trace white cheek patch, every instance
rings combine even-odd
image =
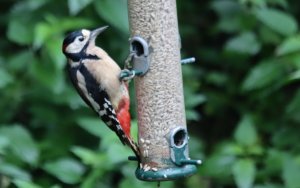
[[[79,53],[83,48],[87,42],[89,38],[90,33],[91,32],[85,29],[84,29],[81,31],[84,37],[84,40],[83,41],[79,41],[77,37],[72,43],[67,46],[66,51],[66,52],[71,53]]]
[[[66,51],[66,52],[71,53],[79,53],[82,49],[83,48],[85,43],[84,42],[80,43],[79,40],[75,39],[75,41],[69,45],[67,46]]]

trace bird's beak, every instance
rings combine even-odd
[[[91,31],[90,40],[91,41],[95,41],[95,40],[99,34],[106,30],[108,27],[109,26],[104,26],[102,27],[101,27]]]

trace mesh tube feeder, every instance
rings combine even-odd
[[[136,171],[136,175],[138,179],[146,181],[162,181],[171,180],[192,175],[197,171],[196,165],[201,163],[201,160],[190,160],[188,153],[188,136],[184,106],[182,76],[180,58],[180,39],[178,29],[176,5],[176,0],[128,0],[129,18],[131,37],[130,46],[133,68],[140,76],[134,78],[137,101],[138,127],[138,143],[141,154],[140,163]]]

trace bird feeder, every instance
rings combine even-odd
[[[138,143],[141,154],[140,163],[136,171],[136,175],[138,179],[146,181],[160,181],[171,180],[192,175],[197,172],[196,165],[200,164],[201,160],[190,160],[188,152],[188,142],[189,138],[186,126],[186,119],[185,115],[181,66],[180,59],[180,39],[178,29],[176,5],[176,0],[128,0],[129,18],[131,37],[130,43],[131,54],[133,54],[132,62],[134,70],[140,73],[141,76],[135,77],[135,88],[137,100],[138,124]]]

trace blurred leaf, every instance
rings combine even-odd
[[[259,29],[259,38],[261,39],[261,43],[264,44],[278,45],[279,44],[282,42],[282,38],[281,38],[280,34],[279,34],[275,32],[273,32],[273,30],[266,26],[262,25]]]
[[[300,35],[296,35],[298,36],[293,36],[284,40],[282,44],[281,45],[277,47],[276,51],[276,55],[286,55],[291,53],[300,52]]]
[[[11,21],[10,21],[8,26],[7,37],[12,41],[17,43],[21,45],[30,45],[33,39],[33,35],[32,28],[27,26],[29,25],[24,23],[23,24],[22,19],[15,19]]]
[[[7,126],[4,126],[0,127],[0,137],[3,137],[10,141],[8,142],[10,143],[9,147],[12,151],[14,155],[25,162],[30,163],[28,164],[34,165],[38,162],[39,156],[39,151],[36,145],[29,132],[21,126],[19,125],[11,125]]]
[[[97,13],[106,21],[110,24],[118,29],[124,33],[127,34],[129,33],[129,26],[127,8],[127,1],[125,0],[99,0],[94,2]]]
[[[287,84],[293,81],[298,80],[300,79],[300,70],[297,70],[289,74],[286,80],[286,84]]]
[[[252,160],[246,159],[240,159],[234,163],[232,170],[234,177],[236,183],[239,188],[249,188],[253,187],[254,179],[255,179],[256,169],[254,164]]]
[[[42,188],[41,186],[37,185],[32,182],[26,181],[20,179],[16,179],[15,181],[14,179],[14,184],[19,188]]]
[[[116,144],[110,145],[107,149],[107,154],[110,162],[114,164],[121,163],[119,162],[124,162],[128,161],[128,156],[133,156],[134,154],[128,147],[124,145],[120,142],[113,142]]]
[[[5,87],[9,84],[12,83],[14,79],[12,75],[11,75],[5,70],[0,68],[0,89]]]
[[[35,35],[34,36],[34,43],[33,43],[35,48],[37,48],[41,47],[42,44],[53,34],[53,30],[49,24],[42,22],[37,24],[36,23],[34,30]]]
[[[278,5],[284,8],[288,8],[288,4],[286,0],[267,0],[267,2],[274,5]]]
[[[259,89],[266,87],[276,82],[278,84],[279,84],[282,78],[284,69],[283,65],[276,61],[268,61],[266,62],[262,62],[253,67],[248,74],[243,82],[242,86],[242,90],[247,91]]]
[[[264,185],[255,185],[254,188],[282,188],[282,185],[280,184],[271,183],[267,183]]]
[[[78,13],[92,2],[92,0],[68,0],[68,4],[69,10],[71,15],[75,15],[78,14]]]
[[[105,155],[97,153],[96,151],[93,151],[83,147],[75,146],[71,148],[71,151],[82,160],[83,163],[87,165],[91,165],[95,167],[100,165],[102,162],[103,164],[105,163],[107,159],[106,159]]]
[[[236,157],[232,155],[224,155],[220,153],[215,153],[207,159],[205,159],[200,172],[202,174],[205,176],[213,177],[221,179],[227,179],[231,174],[231,170],[232,166],[236,160]]]
[[[48,2],[50,0],[38,0],[40,1],[34,0],[24,0],[22,1],[18,1],[20,2],[16,3],[12,10],[12,12],[16,13],[14,12],[24,13],[24,11],[32,11],[36,10],[40,8]]]
[[[186,114],[186,119],[189,120],[195,120],[195,121],[200,119],[200,117],[201,117],[199,113],[192,109],[187,109],[185,110]]]
[[[286,109],[286,113],[285,111],[287,117],[295,120],[299,122],[300,122],[300,90],[298,90],[294,96],[288,104]]]
[[[64,80],[65,76],[63,70],[56,70],[53,64],[49,64],[51,63],[47,60],[43,61],[45,62],[40,62],[36,60],[38,59],[34,59],[30,68],[31,68],[30,72],[33,78],[37,81],[42,85],[48,89],[52,92],[56,94],[61,94],[65,88],[65,84]]]
[[[195,94],[191,97],[193,98],[189,98],[188,101],[187,99],[185,105],[189,107],[195,107],[200,104],[204,103],[207,99],[205,98],[207,97],[201,94]]]
[[[287,157],[287,158],[284,162],[283,170],[283,174],[282,174],[285,185],[286,188],[294,188],[299,187],[300,183],[300,178],[299,180],[300,172],[300,163],[295,161],[295,160],[289,157]]]
[[[246,115],[242,117],[242,118],[238,124],[238,125],[234,133],[234,137],[237,142],[245,146],[249,146],[254,145],[257,141],[257,134],[253,118],[249,115]]]
[[[244,154],[244,150],[243,149],[239,144],[233,143],[227,143],[223,145],[221,149],[222,149],[222,154],[229,155],[234,155],[238,156]]]
[[[9,63],[8,65],[11,70],[16,72],[20,72],[24,73],[31,64],[34,59],[34,55],[32,51],[30,50],[25,50],[18,53],[15,53],[14,56],[9,59]]]
[[[57,40],[61,40],[61,42],[59,46],[57,46],[57,50],[61,50],[62,41],[60,37],[62,36],[65,31],[74,30],[90,27],[95,27],[93,26],[97,23],[95,21],[90,19],[77,17],[75,18],[68,18],[68,17],[61,19],[52,14],[48,14],[46,17],[47,21],[45,22],[40,22],[35,25],[34,30],[34,40],[33,45],[35,48],[39,48],[43,45],[48,41],[52,41],[53,37],[56,41],[56,44],[58,44]]]
[[[0,136],[0,154],[4,155],[5,153],[6,146],[7,148],[9,145],[9,139],[6,137],[4,137]]]
[[[96,186],[100,187],[102,186],[97,184],[99,183],[97,182],[102,181],[102,177],[104,177],[104,174],[107,172],[106,169],[98,167],[99,168],[93,168],[91,172],[91,173],[88,174],[82,183],[81,182],[80,188],[87,188],[98,187]],[[107,177],[106,175],[105,177]]]
[[[247,33],[243,33],[238,36],[233,38],[226,43],[226,47],[225,47],[227,51],[230,51],[244,54],[248,54],[253,55],[258,53],[261,47],[259,41],[257,40],[255,35],[251,32],[245,32]]]
[[[43,166],[44,170],[51,174],[60,180],[65,183],[72,184],[74,184],[80,182],[83,174],[84,174],[85,170],[84,166],[75,160],[70,158],[62,158],[55,161],[49,162],[48,162]]]
[[[285,36],[288,36],[294,34],[298,29],[297,21],[291,16],[288,14],[279,10],[268,8],[261,8],[263,9],[259,9],[254,12],[258,20],[259,20],[273,30]]]
[[[266,5],[266,0],[239,0],[245,3],[249,2],[250,3],[251,3],[257,7],[265,7]]]
[[[207,82],[208,82],[217,86],[225,86],[227,81],[228,81],[229,77],[228,79],[228,75],[221,72],[212,72],[208,74],[206,78]]]
[[[255,144],[257,145],[253,145],[247,148],[247,152],[248,154],[253,156],[258,155],[263,155],[264,153],[264,149],[261,145]]]
[[[9,177],[18,179],[23,180],[27,180],[27,181],[31,179],[31,177],[28,172],[27,172],[16,166],[12,164],[5,163],[0,161],[0,174],[3,174],[9,176]]]
[[[150,182],[136,181],[136,179],[132,178],[128,179],[130,178],[124,178],[120,183],[120,184],[119,188],[142,188],[140,187],[147,188],[152,188],[157,186],[157,182]],[[161,186],[165,187],[163,188],[167,187],[171,188],[173,186],[170,186],[171,182],[167,182],[163,181],[164,182],[160,182]],[[165,185],[170,185],[168,186]]]
[[[275,175],[281,172],[283,166],[284,158],[285,154],[284,153],[279,151],[275,149],[269,149],[269,151],[267,151],[267,157],[265,161],[266,165],[266,170],[270,175],[274,174]]]
[[[92,134],[100,138],[101,138],[101,148],[105,150],[108,149],[109,151],[107,152],[114,152],[115,148],[114,150],[115,147],[111,147],[111,143],[116,143],[117,147],[120,145],[124,148],[123,144],[121,143],[119,139],[114,132],[109,129],[100,118],[79,118],[77,121],[80,126],[81,127],[91,134]],[[127,152],[124,150],[125,153],[124,154],[128,153],[129,149]],[[112,156],[113,159],[116,156]],[[122,156],[118,155],[121,157],[124,157]],[[121,148],[116,148],[119,149]]]
[[[46,48],[49,55],[54,65],[56,65],[56,68],[59,70],[65,69],[64,68],[66,64],[66,60],[65,57],[62,52],[61,49],[61,47],[63,39],[59,37],[55,37],[50,40],[53,42],[49,43],[46,43]]]
[[[213,1],[211,5],[212,9],[218,13],[220,17],[231,17],[235,15],[236,15],[236,13],[241,11],[241,7],[240,6],[236,1],[228,0],[223,0],[221,1]]]
[[[79,118],[77,121],[80,127],[81,127],[85,130],[91,134],[96,136],[100,138],[106,136],[104,135],[108,132],[102,130],[106,128],[107,128],[105,124],[101,120],[100,118]]]

